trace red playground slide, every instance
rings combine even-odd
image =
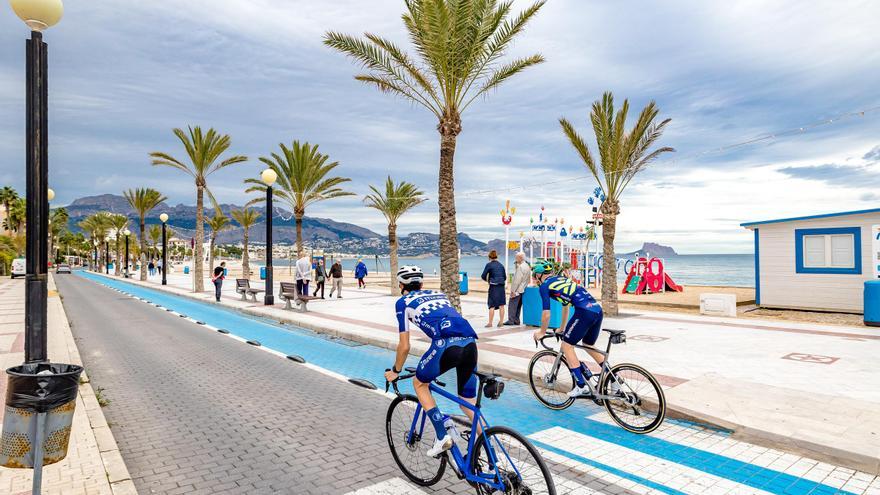
[[[664,284],[665,282],[665,290],[669,291],[682,292],[684,288],[680,285],[677,285],[673,280],[668,273],[665,273]]]

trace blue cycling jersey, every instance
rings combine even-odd
[[[412,322],[433,340],[445,339],[452,337],[477,337],[476,333],[467,320],[462,317],[452,306],[446,295],[441,292],[430,290],[422,290],[408,293],[400,298],[396,304],[396,312],[399,325],[399,332],[405,332],[409,330],[409,323]]]
[[[575,282],[567,278],[559,276],[554,276],[547,279],[540,285],[539,290],[541,297],[543,310],[550,310],[551,299],[555,300],[565,305],[571,305],[577,308],[589,308],[597,302],[586,289]]]

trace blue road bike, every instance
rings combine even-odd
[[[400,375],[395,382],[386,383],[386,393],[392,385],[396,396],[389,406],[386,418],[386,434],[393,458],[403,473],[413,482],[422,486],[431,486],[441,479],[448,464],[459,479],[467,481],[479,495],[498,494],[523,495],[555,495],[556,491],[551,475],[540,453],[524,436],[509,428],[501,426],[490,426],[481,409],[481,403],[484,395],[494,400],[500,396],[504,387],[497,374],[476,373],[480,383],[476,404],[471,404],[444,389],[445,384],[437,379],[429,385],[432,392],[474,412],[473,421],[463,416],[450,416],[458,425],[465,428],[461,433],[451,432],[454,438],[461,438],[450,450],[435,458],[428,457],[426,453],[434,443],[437,434],[415,395],[403,394],[398,389],[397,381],[409,379],[415,375],[415,368],[405,368],[406,374]],[[462,452],[458,444],[467,441],[466,451]]]

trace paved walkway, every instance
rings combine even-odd
[[[671,419],[649,436],[629,434],[613,424],[602,408],[581,403],[564,411],[551,412],[537,404],[524,384],[511,380],[500,400],[486,402],[487,413],[494,423],[508,425],[530,436],[549,461],[561,493],[584,494],[598,493],[825,494],[880,494],[880,479],[873,475],[741,441],[724,433]],[[176,346],[190,350],[189,333],[205,334],[199,343],[211,351],[194,349],[195,359],[176,357],[173,361],[177,371],[167,376],[155,375],[150,382],[182,382],[186,392],[175,395],[163,411],[171,415],[174,409],[187,408],[191,393],[203,397],[194,384],[206,388],[213,404],[226,400],[240,407],[247,428],[261,403],[254,401],[242,405],[237,396],[249,394],[248,389],[237,384],[238,377],[251,377],[264,366],[257,356],[260,352],[292,367],[300,366],[283,359],[284,354],[302,354],[314,370],[336,377],[350,389],[339,389],[334,406],[364,410],[358,421],[367,423],[383,416],[382,409],[360,401],[361,390],[345,383],[346,377],[362,377],[381,384],[381,372],[391,359],[391,351],[281,325],[271,319],[248,317],[241,312],[262,310],[252,303],[235,312],[221,305],[199,301],[106,277],[83,274],[88,279],[104,284],[153,312],[145,324],[115,325],[115,333],[139,333],[136,348],[117,362],[110,348],[98,348],[97,362],[109,361],[116,376],[126,369],[126,361],[148,359],[140,356],[177,356]],[[368,481],[325,493],[433,493],[432,489],[417,490],[401,480],[395,470],[379,472]],[[288,388],[303,387],[301,380],[290,380],[283,371],[251,383],[252,387],[266,388],[266,379],[279,391],[279,401],[286,405]],[[216,354],[233,375],[220,374],[221,381],[229,381],[225,390],[212,385],[211,378],[201,376],[200,368],[214,370]],[[308,403],[289,418],[293,421],[329,414],[323,409]],[[166,318],[191,324],[177,327],[167,338],[164,330],[155,330]],[[114,299],[101,291],[91,293],[77,285],[76,290],[105,305]],[[114,308],[140,323],[140,312],[127,305]],[[244,349],[230,354],[222,346],[225,338]],[[262,342],[262,347],[252,348],[242,342],[246,339]],[[162,438],[160,429],[151,429],[143,435]],[[213,331],[220,327],[230,330],[232,335],[224,337]],[[315,430],[297,432],[308,440]],[[390,465],[390,456],[376,452]],[[376,297],[364,295],[364,305]],[[227,358],[248,360],[243,365]],[[457,489],[460,485],[453,482],[447,489]],[[352,431],[360,431],[357,424],[351,424]],[[287,435],[283,428],[272,433]],[[481,359],[492,353],[481,351]],[[357,455],[361,445],[349,453]],[[171,434],[182,434],[179,427]],[[83,312],[99,310],[87,307]],[[338,442],[338,435],[329,435]]]
[[[61,462],[44,467],[42,489],[44,494],[112,494],[119,495],[136,493],[90,384],[81,385],[74,418],[67,457]],[[24,280],[4,278],[0,280],[0,369],[6,369],[24,362]],[[52,279],[50,276],[48,307],[48,350],[50,361],[81,365],[80,357]],[[30,494],[33,470],[0,468],[0,494]],[[5,397],[6,379],[5,373],[0,379],[0,397]],[[0,408],[0,421],[4,411]]]
[[[876,356],[880,354],[880,331],[866,327],[852,327],[707,317],[666,312],[631,311],[617,318],[606,318],[605,327],[627,329],[628,343],[613,349],[613,362],[636,362],[656,374],[665,388],[670,407],[681,413],[733,430],[738,437],[877,474],[880,470],[880,369],[876,364]],[[345,287],[344,298],[313,301],[307,314],[283,310],[275,288],[277,306],[268,308],[259,303],[241,302],[233,280],[228,280],[223,289],[223,303],[241,310],[292,322],[305,327],[338,334],[386,347],[397,344],[394,298],[383,292]],[[481,365],[506,375],[525,379],[528,361],[535,352],[530,335],[533,329],[525,327],[483,328],[487,318],[483,298],[463,297],[463,313],[480,332]],[[210,301],[212,294],[191,294],[191,276],[171,275],[166,290]],[[421,352],[428,344],[423,338],[414,345],[414,352]],[[147,284],[155,287],[158,277]]]

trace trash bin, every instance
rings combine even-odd
[[[265,266],[261,266],[260,269],[260,280],[266,280],[266,268]]]
[[[880,327],[880,280],[869,280],[864,283],[864,324],[870,326]]]
[[[469,290],[468,277],[467,272],[463,271],[459,271],[459,286],[460,294],[464,295],[468,294]]]
[[[42,457],[42,465],[49,465],[66,458],[82,366],[54,363],[29,363],[7,369],[8,383],[0,444],[0,465],[11,468],[34,468],[36,459]]]
[[[190,269],[189,266],[184,266],[183,274],[188,274],[190,273]]]

